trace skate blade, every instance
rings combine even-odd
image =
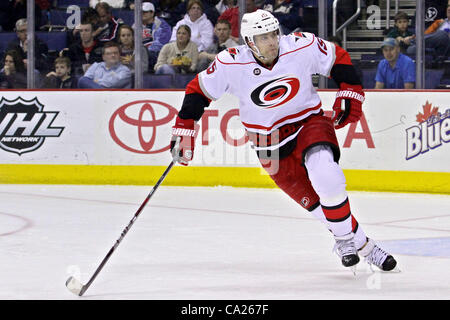
[[[351,265],[350,269],[354,276],[356,277],[357,273],[356,275],[356,269],[357,271],[356,265],[352,266]]]
[[[377,267],[373,268],[372,265],[369,264],[369,267],[372,273],[380,272],[381,273],[400,273],[402,272],[401,269],[400,270],[398,266],[393,267],[395,268],[394,269],[387,271],[380,269],[382,268]]]

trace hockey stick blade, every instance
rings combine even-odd
[[[70,291],[75,294],[75,295],[80,296],[84,293],[84,285],[78,280],[72,276],[68,278],[66,282],[66,286],[68,289]]]
[[[72,276],[66,281],[66,285],[67,289],[76,295],[82,296],[85,292],[90,286],[103,268],[111,256],[125,236],[132,226],[137,218],[140,214],[152,196],[159,186],[163,181],[175,163],[175,161],[172,161],[153,188],[139,208],[136,212],[115,243],[108,252],[87,283],[84,285],[78,280]]]

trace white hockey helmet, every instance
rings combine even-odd
[[[259,9],[250,13],[245,13],[242,18],[241,25],[241,35],[243,39],[247,45],[251,44],[254,45],[257,51],[256,54],[260,55],[259,50],[256,46],[254,40],[254,36],[278,30],[280,35],[281,35],[280,25],[278,20],[270,12],[263,10]]]

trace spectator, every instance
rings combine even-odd
[[[438,29],[433,32],[427,33],[425,29],[425,33],[424,38],[425,47],[427,51],[431,51],[434,57],[434,60],[443,60],[447,57],[450,43],[448,33],[443,30]],[[442,12],[446,12],[441,9],[439,13],[434,11],[437,8],[433,7],[429,7],[427,10],[426,21],[427,29],[433,24],[427,24],[427,21],[438,21],[439,19],[435,18]],[[407,48],[406,53],[409,55],[415,55],[416,51],[416,46],[415,39],[411,39],[411,45]]]
[[[51,5],[49,0],[35,0],[35,2],[39,7],[42,10],[47,10],[51,9]]]
[[[447,17],[444,19],[440,19],[436,20],[433,24],[429,26],[425,32],[426,36],[427,35],[435,34],[437,32],[442,33],[446,33],[449,38],[450,38],[450,1],[447,7],[446,13]],[[448,55],[448,50],[447,53]]]
[[[397,40],[393,38],[386,38],[383,42],[381,48],[385,59],[381,60],[378,66],[375,79],[376,83],[375,89],[413,89],[415,85],[415,64],[409,57],[401,53],[400,52],[399,44]]]
[[[89,2],[89,6],[92,8],[96,8],[96,5],[102,2],[105,3],[106,3],[112,8],[124,8],[126,5],[125,0],[90,0]]]
[[[68,89],[77,88],[77,83],[75,78],[70,76],[71,70],[71,63],[69,58],[65,57],[57,57],[54,63],[55,71],[49,72],[44,80],[43,88],[51,88]]]
[[[121,50],[121,63],[126,66],[130,69],[132,73],[134,73],[135,59],[134,33],[134,30],[128,25],[120,25],[119,32],[119,42]],[[146,48],[141,45],[141,64],[143,72],[148,72],[149,67],[148,64],[149,59],[148,58],[148,52]]]
[[[114,42],[109,42],[104,45],[102,52],[103,62],[93,64],[87,71],[84,76],[79,79],[78,84],[78,88],[131,88],[131,73],[128,67],[124,66],[120,61],[120,46]]]
[[[170,74],[174,75],[177,73],[195,73],[198,59],[198,47],[194,42],[190,40],[191,32],[189,25],[181,25],[177,28],[176,41],[164,45],[159,55],[155,68],[155,74]]]
[[[130,8],[128,9],[133,10],[135,9],[134,0],[125,0],[125,8]]]
[[[173,28],[179,20],[181,20],[186,12],[185,2],[180,0],[160,0],[158,5],[159,17],[164,19]]]
[[[172,31],[172,35],[170,41],[175,41],[177,37],[177,30],[179,26],[184,25],[188,25],[190,28],[192,36],[190,40],[196,43],[199,51],[205,50],[208,47],[213,43],[213,38],[214,28],[211,22],[207,18],[203,11],[203,3],[199,0],[189,0],[187,7],[187,13],[182,20],[178,21],[178,22]]]
[[[264,4],[263,9],[272,13],[278,20],[281,26],[283,34],[288,34],[296,29],[301,27],[303,23],[300,15],[301,5],[300,0],[266,0]]]
[[[440,19],[444,19],[446,15],[446,9],[445,0],[425,0],[425,28],[427,28],[432,25],[435,21]]]
[[[160,51],[165,44],[169,42],[171,35],[171,28],[169,24],[163,19],[155,16],[155,8],[152,2],[142,2],[142,12],[143,31],[142,38],[144,47],[148,49],[148,70],[153,70],[154,66],[156,62]]]
[[[215,7],[219,14],[220,15],[225,11],[228,9],[235,7],[237,4],[237,0],[220,0]]]
[[[83,21],[77,28],[79,31],[80,36],[80,40],[72,44],[69,48],[64,50],[61,55],[68,57],[71,62],[74,75],[83,75],[87,70],[93,63],[102,61],[102,46],[99,41],[94,39],[93,32],[93,27],[92,23],[87,21]]]
[[[16,23],[15,30],[18,38],[10,42],[7,47],[7,50],[14,50],[18,52],[20,56],[23,60],[26,68],[27,64],[27,53],[28,49],[27,42],[28,44],[27,35],[27,19],[19,19]],[[47,57],[48,53],[48,46],[36,36],[35,39],[35,68],[43,73],[48,71]]]
[[[231,32],[231,24],[226,20],[218,20],[218,21],[214,29],[215,36],[215,40],[213,44],[209,46],[206,50],[199,52],[199,60],[197,70],[197,72],[200,72],[207,68],[210,63],[214,60],[216,55],[223,50],[232,47],[238,46],[238,44],[230,38]]]
[[[90,23],[92,24],[93,32],[93,37],[96,38],[103,30],[101,26],[100,25],[100,19],[98,13],[95,9],[91,8],[87,8],[83,13],[81,17],[81,21],[85,23]],[[78,41],[80,39],[79,36],[79,26],[75,26],[77,27],[73,28],[72,33],[68,33],[68,42],[71,43],[74,41]]]
[[[99,2],[95,7],[99,17],[99,21],[101,32],[97,35],[97,39],[101,42],[117,41],[118,34],[118,30],[120,22],[112,17],[112,10],[109,4],[105,2]]]
[[[236,4],[235,6],[230,8],[226,10],[219,16],[219,20],[227,20],[230,22],[231,26],[231,37],[235,42],[239,42],[239,8]],[[255,11],[257,8],[255,4],[255,0],[246,0],[246,11],[247,13]]]
[[[396,39],[399,43],[400,47],[402,53],[405,53],[407,49],[411,44],[412,40],[416,37],[413,33],[408,30],[409,18],[406,12],[400,11],[394,16],[394,26],[391,31],[387,33],[387,38],[392,38]]]
[[[15,50],[11,50],[6,52],[4,62],[4,67],[0,71],[0,89],[27,88],[27,76],[25,66],[21,57],[19,53]]]
[[[15,26],[16,21],[27,18],[27,0],[0,0],[4,4],[0,6],[2,8],[2,12],[6,13],[6,16],[4,17],[3,26],[4,31],[13,31]],[[42,16],[40,7],[35,3],[35,30],[39,30],[42,25]]]
[[[218,4],[218,0],[202,0],[203,7],[203,11],[204,13],[208,19],[213,25],[214,26],[217,22],[220,15],[219,11],[217,10],[216,5]]]
[[[9,3],[5,1],[0,1],[0,32],[6,31],[6,28],[8,28],[8,23],[9,25],[10,18],[8,15]]]

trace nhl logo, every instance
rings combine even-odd
[[[261,70],[259,68],[255,68],[253,71],[254,75],[260,75],[261,74]]]
[[[2,98],[0,102],[0,148],[8,152],[15,153],[19,155],[36,150],[44,143],[46,137],[59,137],[64,129],[63,127],[51,127],[52,124],[59,112],[44,112],[43,109],[44,106],[35,98],[31,100],[26,100],[19,97],[12,101]]]

